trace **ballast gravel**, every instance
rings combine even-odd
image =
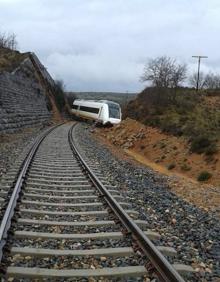
[[[128,161],[120,159],[112,154],[109,149],[94,138],[91,132],[88,124],[78,123],[74,130],[74,137],[77,147],[82,155],[92,164],[97,167],[112,185],[116,185],[120,190],[126,199],[131,203],[133,208],[140,213],[140,217],[148,222],[148,228],[161,234],[161,245],[174,247],[178,252],[177,256],[173,258],[171,262],[188,264],[192,266],[196,271],[189,281],[218,281],[220,278],[220,245],[219,241],[220,235],[220,228],[219,219],[216,214],[206,212],[187,202],[180,198],[169,190],[166,176],[163,176],[152,170],[141,165],[135,165]]]
[[[30,213],[26,212],[23,216],[28,219],[43,220],[58,221],[62,222],[63,221],[75,222],[84,221],[96,221],[105,220],[109,220],[109,216],[107,215],[101,215],[93,216],[89,215],[83,216],[59,215],[41,215],[37,215]]]
[[[22,256],[17,254],[9,258],[9,261],[11,261],[11,266],[28,267],[35,267],[40,264],[41,268],[54,269],[90,269],[90,268],[94,269],[98,269],[106,267],[122,267],[127,265],[131,266],[144,265],[139,255],[134,255],[136,254],[126,257],[107,257],[106,256],[104,260],[103,257],[97,258],[90,256],[83,257],[72,256],[68,256],[64,259],[62,256],[56,257],[47,257],[41,258],[36,257],[34,258],[30,256]]]
[[[38,135],[42,132],[48,127],[49,123],[46,125],[42,125],[31,128],[26,128],[15,133],[1,133],[0,136],[0,192],[5,192],[5,195],[0,195],[0,223],[1,221],[10,198],[13,191],[13,183],[15,180],[20,168],[22,163],[27,155],[30,149]]]
[[[28,128],[18,131],[15,133],[1,133],[0,136],[0,179],[8,171],[11,166],[13,166],[19,157],[24,157],[28,151],[28,150],[35,139],[46,126],[47,125],[39,125],[41,126],[36,126],[32,128]]]
[[[57,269],[67,269],[88,268],[93,269],[107,267],[111,267],[133,265],[139,265],[143,264],[142,258],[138,253],[127,257],[119,257],[111,258],[107,256],[98,258],[88,257],[57,256],[40,258],[29,256],[23,256],[19,254],[5,256],[5,262],[11,266],[35,267]],[[109,247],[129,246],[131,243],[129,238],[126,240],[110,240],[110,239],[102,241],[96,240],[88,240],[87,244],[83,245],[84,242],[76,242],[69,240],[50,240],[30,239],[15,239],[12,234],[8,243],[10,247],[18,246],[35,247],[33,246],[39,247],[52,248],[57,247],[58,249],[71,248],[76,249],[100,247],[104,246]],[[61,226],[56,224],[54,225],[42,225],[37,223],[22,223],[17,217],[18,222],[13,223],[11,231],[30,231],[65,234],[79,234],[121,231],[121,226],[118,224],[114,224],[103,226]],[[45,142],[40,149],[41,152],[51,144],[58,139],[61,148],[65,151],[63,148],[70,150],[68,146],[65,143],[67,139],[65,139],[68,126],[64,127],[61,127],[53,133],[53,136],[49,136],[49,141],[53,139],[53,142]],[[29,207],[32,209],[37,208],[55,211],[56,210],[64,211],[68,210],[68,207],[62,207],[62,202],[60,205],[52,206],[55,200],[48,197],[47,202],[50,202],[51,207],[44,205],[44,201],[38,198],[36,202],[42,203],[40,205],[29,203],[21,202],[20,207]],[[99,280],[102,281],[145,281],[145,277],[129,279]],[[56,220],[72,221],[72,219],[67,215],[59,218],[57,216]],[[97,210],[97,208],[103,209],[103,205],[96,207],[88,207]],[[93,281],[94,280],[80,279],[76,281]],[[39,219],[39,216],[31,216],[31,219]],[[59,281],[74,281],[76,280],[68,280],[59,279]],[[37,197],[31,196],[30,200]],[[111,220],[111,216],[108,216],[108,220]],[[88,210],[86,204],[84,209]],[[42,217],[46,220],[46,215]],[[86,220],[87,216],[84,216],[84,220]],[[21,281],[31,281],[25,279]],[[70,151],[68,155],[72,155]],[[24,218],[23,213],[21,219]],[[93,217],[94,221],[97,217]],[[27,183],[27,189],[29,186]],[[23,198],[22,201],[26,201]],[[74,210],[72,207],[70,210]],[[71,241],[73,244],[71,247]],[[66,203],[66,198],[64,202]]]
[[[85,234],[90,233],[109,232],[117,232],[121,231],[121,230],[120,226],[115,225],[103,226],[96,227],[88,226],[80,227],[82,226],[77,227],[73,226],[64,226],[52,225],[54,226],[46,225],[37,225],[39,224],[31,225],[24,225],[20,224],[17,230],[20,231],[42,232],[51,233],[70,234]]]
[[[56,239],[40,239],[40,238],[36,240],[27,239],[21,238],[23,239],[13,239],[13,243],[12,241],[14,247],[25,247],[29,245],[33,248],[57,249],[75,250],[90,249],[112,248],[117,247],[130,247],[132,243],[127,237],[127,240],[121,239],[109,239],[101,240],[95,239],[81,240],[77,242],[76,240]]]

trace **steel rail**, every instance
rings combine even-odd
[[[42,142],[49,133],[59,126],[60,125],[57,125],[47,130],[40,135],[30,149],[24,161],[22,162],[20,171],[18,175],[16,183],[14,187],[13,192],[10,199],[1,222],[0,229],[0,262],[1,262],[3,254],[3,249],[6,243],[9,229],[10,229],[12,219],[14,215],[14,211],[17,204],[17,201],[19,197],[23,183],[26,177],[27,172],[33,158],[37,150]]]
[[[151,241],[146,237],[144,233],[134,222],[131,218],[112,196],[110,193],[93,172],[86,163],[78,150],[75,145],[73,139],[73,129],[76,124],[74,124],[70,129],[68,133],[68,139],[72,150],[74,154],[77,158],[95,186],[99,191],[111,209],[120,221],[122,224],[137,242],[143,253],[150,261],[152,265],[155,269],[157,275],[161,281],[168,282],[183,282],[185,281],[166,259],[157,249]]]

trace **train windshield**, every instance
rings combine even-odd
[[[109,118],[111,118],[120,119],[120,108],[117,104],[109,103],[108,102],[109,112]]]

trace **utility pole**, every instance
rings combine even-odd
[[[199,87],[199,82],[200,68],[200,64],[201,58],[209,58],[206,56],[191,56],[194,58],[198,58],[198,71],[197,78],[196,91],[198,91]]]

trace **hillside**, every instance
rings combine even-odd
[[[96,129],[96,136],[109,146],[114,151],[116,150],[116,156],[122,152],[122,156],[129,156],[141,163],[157,171],[170,177],[170,189],[187,200],[201,207],[211,209],[219,206],[220,169],[220,96],[218,92],[211,93],[207,92],[197,93],[188,89],[182,89],[177,93],[162,93],[155,92],[155,88],[148,88],[137,96],[136,99],[130,101],[124,111],[124,119],[121,124],[111,128],[101,129]]]
[[[216,93],[208,96],[206,93],[197,93],[192,90],[180,90],[176,95],[175,100],[171,100],[167,93],[162,93],[158,94],[154,88],[147,88],[137,96],[136,100],[130,101],[125,111],[125,117],[133,118],[147,125],[155,126],[165,131],[178,136],[184,135],[189,136],[194,135],[203,134],[206,129],[210,134],[216,137],[220,135],[219,127],[220,121],[220,115],[219,111],[220,107],[220,93]]]
[[[170,89],[166,92],[158,92],[153,88],[148,88],[139,94],[135,100],[130,101],[123,116],[132,118],[147,126],[158,128],[161,134],[165,134],[167,140],[173,140],[174,136],[177,137],[175,142],[172,142],[174,147],[182,148],[179,143],[184,143],[183,147],[179,152],[180,157],[184,159],[192,158],[200,161],[187,164],[187,162],[180,164],[181,170],[194,178],[199,178],[199,172],[208,170],[210,175],[207,173],[204,180],[211,178],[211,174],[214,172],[213,180],[216,184],[220,184],[218,170],[214,173],[219,164],[220,130],[220,93],[216,91],[215,92],[205,91],[198,93],[189,89],[181,89],[176,93],[172,93]],[[174,157],[169,158],[169,154],[172,149],[170,148],[163,157],[170,161],[165,161],[165,166],[179,170]],[[184,156],[185,152],[188,156]],[[154,146],[154,151],[157,149]],[[194,168],[195,173],[192,172]]]
[[[25,128],[40,124],[46,124],[51,121],[60,121],[61,117],[57,107],[57,93],[54,82],[49,74],[38,58],[34,53],[20,53],[20,52],[1,47],[0,50],[0,133],[12,133]]]
[[[190,142],[190,151],[197,153],[205,153],[208,157],[218,151],[217,142],[220,138],[220,97],[219,93],[204,93],[206,92],[199,93],[186,89],[182,89],[173,96],[168,93],[160,93],[158,94],[154,88],[148,88],[138,95],[136,99],[129,102],[124,112],[124,118],[128,117],[136,120],[146,125],[159,128],[163,132],[176,136],[183,136]]]
[[[220,182],[220,152],[216,153],[210,161],[204,154],[191,153],[189,144],[185,138],[171,135],[163,132],[158,128],[147,126],[137,121],[128,118],[120,124],[111,128],[97,128],[95,131],[95,136],[111,149],[110,150],[119,158],[122,159],[134,160],[146,166],[151,168],[159,173],[167,176],[169,188],[175,193],[190,202],[200,207],[211,210],[217,210],[220,204],[219,192]],[[203,172],[210,173],[211,177],[205,181],[198,181],[198,177],[205,174]]]

